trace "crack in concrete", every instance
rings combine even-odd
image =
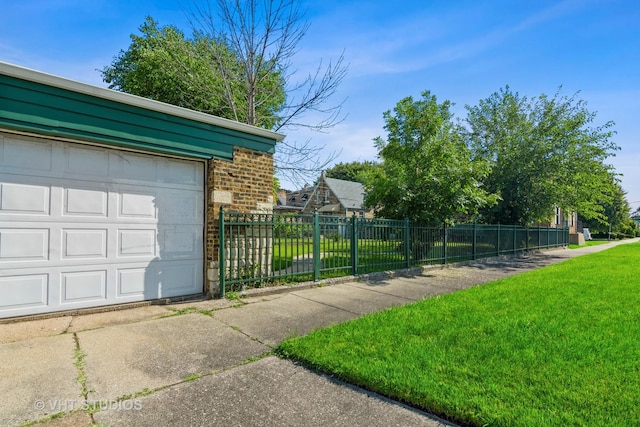
[[[74,321],[74,316],[69,316],[69,321],[65,328],[65,329],[62,333],[62,334],[69,333],[72,327],[73,319]],[[75,341],[75,338],[74,339]],[[76,343],[77,345],[77,342]]]
[[[85,367],[85,359],[87,355],[81,348],[78,334],[74,331],[73,336],[75,345],[74,354],[74,364],[79,373],[76,379],[80,386],[80,396],[85,400],[83,401],[88,402],[89,397],[88,395],[89,391],[87,387],[87,377]],[[92,424],[96,424],[91,407],[88,407],[85,411],[91,419]]]

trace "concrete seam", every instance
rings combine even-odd
[[[213,315],[210,317],[214,318],[227,327],[244,335],[250,339],[269,348],[273,349],[273,346],[263,342],[258,338],[252,336],[245,332],[240,328],[234,325],[229,324],[224,321],[220,319],[215,317]]]
[[[362,316],[363,314],[362,313],[354,312],[349,310],[345,310],[344,308],[339,307],[329,304],[322,302],[309,298],[303,297],[303,296],[293,293],[291,294],[299,298],[300,298],[319,304],[346,312],[358,316]]]
[[[410,302],[417,301],[410,298],[405,297],[401,295],[397,295],[393,293],[386,292],[382,292],[376,289],[368,289],[367,287],[366,291],[374,292],[382,295],[389,296],[390,296],[403,299]],[[354,286],[352,281],[348,283],[343,284],[357,289],[363,289],[362,287]]]

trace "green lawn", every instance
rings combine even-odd
[[[381,240],[359,239],[358,244],[358,261],[363,273],[402,268],[406,265],[403,253],[403,242],[396,240]],[[303,257],[311,258],[313,253],[312,243],[308,241],[298,242],[294,240],[283,240],[275,240],[272,252],[272,270],[276,271],[284,269],[290,266],[295,258]],[[335,268],[352,265],[350,256],[351,248],[350,240],[342,239],[338,240],[322,239],[320,245],[321,258],[326,268]],[[424,256],[429,259],[439,260],[441,256],[441,243],[436,242],[430,253]],[[455,244],[454,248],[458,251],[470,252],[471,244]],[[485,245],[479,245],[479,253],[484,250]],[[455,260],[452,255],[450,260]]]
[[[587,246],[587,247],[610,243],[610,241],[608,240],[587,240],[586,242],[585,240],[585,245],[577,245],[573,244],[569,245],[569,249],[576,249]]]
[[[545,268],[463,291],[388,310],[283,342],[276,351],[280,354],[364,387],[456,421],[473,425],[506,426],[640,426],[640,256],[640,244],[627,244]]]

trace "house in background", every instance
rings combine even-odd
[[[585,243],[582,231],[582,225],[578,220],[577,211],[568,212],[559,207],[555,207],[553,220],[549,223],[539,224],[540,226],[555,228],[569,228],[569,243],[572,244],[584,245]]]
[[[275,207],[274,211],[285,212],[296,212],[306,214],[312,214],[316,212],[327,215],[350,216],[358,216],[362,218],[374,218],[373,210],[364,208],[364,188],[361,183],[325,177],[324,171],[315,186],[306,185],[302,189],[282,195],[278,200],[284,200],[286,204]]]
[[[309,198],[309,195],[313,193],[314,188],[306,184],[302,189],[295,191],[288,191],[280,189],[277,194],[276,206],[274,206],[274,212],[281,213],[295,213],[302,214]]]

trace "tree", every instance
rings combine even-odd
[[[325,131],[342,121],[341,110],[342,103],[328,104],[346,75],[348,67],[344,63],[344,56],[340,55],[335,62],[330,61],[325,67],[321,61],[315,70],[300,80],[296,80],[296,72],[292,60],[299,49],[298,45],[310,28],[299,2],[292,0],[217,0],[213,3],[207,0],[203,6],[194,1],[191,16],[191,23],[195,32],[222,42],[235,52],[241,65],[240,69],[229,68],[229,63],[224,60],[224,52],[211,51],[218,60],[213,65],[224,77],[225,86],[230,83],[239,82],[245,101],[247,123],[256,124],[263,120],[257,107],[270,101],[278,93],[261,89],[262,81],[275,73],[281,76],[286,97],[281,109],[274,116],[267,118],[275,123],[271,129],[278,131],[286,129],[292,130],[303,128],[319,131]],[[324,147],[313,146],[310,141],[299,142],[286,138],[279,146],[276,152],[276,170],[283,176],[295,181],[301,181],[305,178],[315,177],[333,158],[322,159],[320,154]],[[308,122],[309,114],[319,115],[319,120]],[[238,106],[231,106],[235,110],[239,110]],[[232,87],[225,92],[232,93]],[[228,102],[234,100],[230,95]]]
[[[490,172],[484,182],[488,191],[498,194],[501,198],[497,204],[482,211],[484,221],[526,225],[532,222],[548,220],[557,205],[566,211],[576,211],[583,216],[596,218],[604,215],[602,202],[611,200],[613,168],[603,162],[618,148],[611,140],[613,122],[608,122],[601,126],[591,126],[596,114],[587,110],[585,102],[572,97],[561,96],[558,92],[553,98],[542,95],[531,100],[511,91],[508,86],[473,107],[466,106],[468,113],[466,139],[474,157],[486,159],[490,165]]]
[[[474,215],[480,207],[491,204],[496,199],[481,187],[480,181],[486,172],[485,162],[482,158],[474,162],[461,136],[459,127],[452,122],[453,117],[449,110],[451,105],[448,100],[439,105],[435,96],[427,91],[422,93],[422,98],[416,101],[411,97],[403,98],[392,111],[383,113],[387,138],[376,137],[375,143],[381,163],[380,167],[369,171],[365,179],[366,205],[375,208],[379,216],[400,219],[406,218],[430,225],[440,225],[454,222],[458,215]]]
[[[630,218],[630,206],[626,198],[626,193],[622,188],[618,182],[612,182],[610,187],[609,200],[601,204],[604,216],[583,217],[583,226],[587,227],[594,233],[609,233],[607,232],[629,234]]]
[[[273,130],[302,127],[317,130],[324,130],[332,127],[340,121],[340,105],[327,107],[326,103],[335,92],[348,71],[343,64],[343,56],[325,66],[321,62],[314,72],[298,82],[293,80],[295,72],[291,61],[299,49],[298,45],[310,28],[299,2],[292,0],[217,0],[213,3],[208,0],[202,4],[194,1],[191,15],[191,24],[196,34],[218,41],[236,53],[241,67],[237,69],[225,61],[225,52],[214,49],[209,53],[217,60],[213,65],[225,78],[224,84],[240,81],[246,102],[241,106],[233,105],[233,89],[227,89],[228,101],[237,116],[241,116],[241,107],[246,109],[246,123],[258,126],[262,119],[257,108],[279,94],[261,88],[261,83],[271,75],[278,74],[282,76],[287,95],[287,99],[278,115],[272,119],[277,120]],[[309,112],[325,113],[325,119],[310,124],[302,119]]]
[[[326,170],[326,177],[331,178],[349,181],[364,183],[366,173],[371,173],[374,169],[378,167],[378,164],[372,161],[366,161],[362,162],[355,161],[347,163],[339,163]]]
[[[229,95],[225,92],[223,76],[210,65],[216,59],[210,54],[214,49],[228,63],[228,67],[239,68],[240,64],[228,46],[204,36],[198,36],[191,39],[185,38],[184,33],[174,26],[161,26],[149,16],[139,28],[141,35],[131,35],[131,44],[127,51],[120,51],[110,66],[105,66],[101,72],[103,80],[109,84],[109,88],[226,118],[247,122],[246,116],[238,116],[229,105],[242,105],[244,101],[241,90],[232,90]],[[262,103],[257,111],[264,120],[257,124],[263,127],[270,127],[275,125],[273,118],[277,111],[281,109],[284,102],[284,92],[283,83],[279,74],[275,73],[262,83],[266,91],[280,90],[277,95],[273,94],[269,103]]]
[[[299,80],[292,61],[309,27],[299,3],[294,0],[218,0],[214,2],[207,0],[200,3],[194,1],[190,16],[194,37],[189,40],[194,48],[183,50],[182,43],[155,43],[156,39],[167,39],[162,32],[143,33],[142,40],[132,35],[133,42],[128,51],[120,53],[111,66],[103,69],[103,77],[114,83],[113,88],[144,96],[150,96],[143,91],[137,92],[142,86],[162,86],[163,70],[170,65],[170,77],[177,72],[191,84],[171,86],[179,93],[179,101],[199,96],[212,99],[211,104],[222,104],[222,111],[214,114],[230,119],[276,131],[293,130],[301,128],[324,131],[334,126],[343,119],[341,112],[342,103],[329,104],[347,73],[343,55],[325,65],[321,59],[318,67]],[[297,181],[317,175],[333,158],[322,159],[321,153],[324,147],[312,145],[310,140],[299,142],[287,137],[276,149],[276,170],[280,176]],[[158,48],[168,60],[150,62],[146,72],[139,73],[137,77],[149,80],[149,84],[120,85],[132,71],[137,70],[139,60],[146,61],[147,57],[138,55],[137,51],[142,49],[145,54]],[[153,98],[161,101],[176,103],[174,96]],[[184,106],[205,112],[199,103],[192,103]]]

